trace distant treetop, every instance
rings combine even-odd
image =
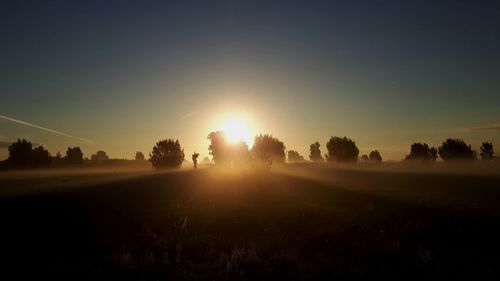
[[[359,150],[354,141],[349,138],[345,137],[333,137],[333,135],[327,143],[327,147],[328,153],[327,161],[346,162],[355,162],[358,160]]]
[[[466,144],[463,140],[459,139],[453,139],[449,138],[438,148],[439,155],[444,161],[471,160],[476,160],[477,156],[475,151],[471,149],[471,146]]]

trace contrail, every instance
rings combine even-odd
[[[0,118],[7,120],[24,125],[29,126],[43,130],[56,134],[75,139],[83,141],[89,143],[94,143],[94,141],[76,136],[72,135],[62,132],[44,127],[20,120],[12,118],[2,115],[0,115]]]
[[[181,120],[189,118],[197,114],[199,112],[194,111],[196,112],[190,112],[186,114],[185,114],[179,118],[181,119]]]

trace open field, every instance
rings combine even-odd
[[[495,168],[469,167],[449,169],[445,167],[417,168],[386,164],[381,166],[334,167],[323,165],[290,165],[270,171],[221,171],[211,168],[173,172],[135,171],[54,171],[25,174],[18,172],[0,173],[0,201],[2,273],[6,275],[12,273],[19,279],[30,276],[74,279],[163,280],[245,280],[282,279],[295,280],[328,278],[409,279],[433,278],[476,279],[496,279],[500,274],[500,175]]]

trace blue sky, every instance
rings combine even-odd
[[[284,141],[286,146],[307,155],[309,144],[317,140],[324,144],[331,135],[351,136],[364,153],[378,148],[385,159],[401,159],[415,140],[437,145],[447,137],[463,138],[477,149],[482,141],[500,142],[500,92],[500,3],[496,1],[143,1],[3,1],[0,6],[0,115],[30,123],[92,141],[87,142],[0,118],[0,141],[8,142],[20,137],[45,145],[52,153],[65,151],[67,146],[81,146],[87,156],[102,148],[112,157],[130,158],[138,151],[149,152],[156,141],[166,137],[179,138],[188,153],[199,151],[202,157],[208,155],[206,135],[217,128],[221,116],[244,115],[251,119],[254,133],[271,133]],[[0,148],[0,159],[7,157],[6,148]]]

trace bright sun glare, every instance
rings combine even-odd
[[[225,135],[225,136],[229,142],[234,143],[240,141],[245,141],[249,146],[252,142],[252,136],[249,128],[245,119],[241,118],[236,118],[227,120],[222,124],[221,128]]]

